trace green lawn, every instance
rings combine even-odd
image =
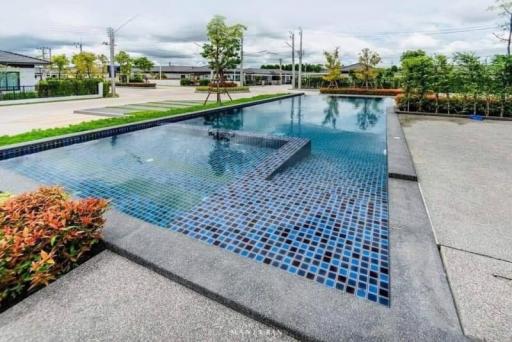
[[[121,117],[115,117],[83,122],[78,124],[73,124],[65,127],[45,129],[36,129],[29,132],[12,135],[8,135],[0,136],[0,146],[3,146],[31,141],[74,133],[87,131],[102,128],[137,122],[152,119],[165,117],[182,115],[197,111],[223,107],[231,105],[242,104],[271,98],[286,95],[284,94],[273,94],[271,95],[261,95],[248,98],[244,98],[231,101],[226,101],[219,105],[216,103],[210,103],[206,105],[198,105],[182,108],[176,108],[165,111],[147,111],[134,113]]]

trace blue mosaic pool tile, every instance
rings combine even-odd
[[[325,286],[389,306],[389,242],[386,174],[373,162],[368,163],[367,174],[351,174],[361,171],[361,159],[353,159],[353,163],[311,156],[293,167],[275,175],[271,180],[249,174],[235,183],[219,190],[206,202],[173,222],[169,229],[229,251],[319,283]],[[365,178],[371,176],[371,183]]]

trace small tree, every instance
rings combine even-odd
[[[238,24],[230,26],[226,25],[225,21],[225,17],[219,16],[215,16],[207,26],[207,32],[208,42],[203,45],[203,50],[201,54],[208,62],[209,66],[214,72],[212,84],[216,85],[217,103],[221,102],[220,94],[221,90],[220,87],[225,81],[225,69],[234,68],[241,62],[240,58],[241,40],[246,27],[242,25]],[[211,87],[205,102],[206,103],[212,91]],[[229,96],[226,89],[222,90]]]
[[[432,89],[434,91],[436,100],[436,108],[435,112],[438,113],[439,111],[439,101],[440,93],[446,94],[448,103],[448,114],[450,111],[450,100],[451,74],[453,70],[453,66],[448,62],[448,58],[444,55],[435,55],[433,59],[433,69],[431,81]]]
[[[120,51],[115,57],[115,61],[120,64],[120,72],[123,77],[125,82],[129,82],[129,79],[131,75],[133,66],[133,60],[130,56],[129,54],[124,51]]]
[[[70,62],[66,55],[64,54],[60,54],[62,55],[56,55],[52,56],[52,65],[53,65],[57,68],[58,72],[58,78],[60,79],[62,74],[67,67],[68,67]]]
[[[409,108],[410,96],[411,92],[416,92],[419,96],[419,106],[418,110],[421,111],[423,107],[423,104],[426,93],[432,88],[433,62],[432,58],[426,55],[418,54],[420,55],[408,55],[401,59],[402,71],[408,104]]]
[[[370,80],[374,79],[377,73],[376,66],[380,63],[381,59],[378,53],[371,50],[367,48],[364,48],[359,55],[359,63],[361,64],[361,68],[357,72],[358,77],[364,80],[365,87],[368,89]]]
[[[153,62],[146,57],[140,57],[133,60],[133,64],[136,68],[140,70],[144,73],[148,73],[153,68],[154,64]]]
[[[458,79],[459,79],[465,99],[466,98],[471,95],[473,99],[473,114],[477,114],[477,107],[479,95],[482,93],[482,88],[483,84],[482,82],[484,69],[479,57],[476,56],[472,53],[455,53],[454,60],[457,66]]]
[[[507,101],[508,97],[510,97],[512,93],[512,56],[498,55],[492,61],[490,67],[492,71],[493,77],[494,88],[495,94],[499,97],[500,101],[500,117],[503,117],[505,112],[505,105]]]
[[[324,50],[324,55],[326,59],[325,67],[327,70],[327,74],[323,78],[324,80],[329,82],[328,88],[332,88],[333,87],[338,88],[338,81],[341,80],[341,70],[342,66],[339,55],[339,47],[337,47],[332,54]]]
[[[72,58],[72,62],[75,66],[77,76],[81,76],[86,75],[90,78],[92,75],[94,70],[94,66],[96,58],[96,54],[89,52],[80,52],[79,54],[75,54]]]
[[[495,5],[489,9],[496,11],[500,14],[499,15],[505,18],[505,20],[501,26],[503,31],[503,34],[495,34],[496,37],[501,41],[505,42],[507,46],[507,56],[511,56],[512,40],[512,0],[495,0]]]

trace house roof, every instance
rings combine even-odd
[[[0,64],[13,65],[36,65],[49,64],[50,62],[40,59],[36,58],[11,52],[0,50]]]
[[[349,72],[354,70],[358,70],[362,68],[362,64],[360,63],[357,63],[353,64],[345,66],[342,67],[342,71],[345,72]]]

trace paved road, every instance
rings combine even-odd
[[[492,341],[512,341],[512,211],[511,207],[512,191],[512,122],[477,122],[464,119],[446,119],[410,116],[402,116],[401,120],[414,161],[427,206],[429,210],[437,241],[441,247],[441,251],[463,327],[466,335]]]
[[[118,255],[105,251],[45,288],[0,315],[0,341],[10,342],[45,341],[249,341],[290,341],[295,340],[280,331],[257,322],[218,303],[200,295]]]
[[[0,107],[0,135],[10,135],[24,132],[39,128],[45,128],[60,127],[79,122],[100,119],[103,117],[89,115],[73,114],[74,110],[150,102],[154,101],[175,100],[200,100],[205,98],[206,94],[196,94],[194,87],[161,87],[154,89],[146,89],[118,88],[119,98],[108,98],[74,101],[21,105]],[[287,86],[268,86],[264,87],[251,87],[251,93],[232,94],[232,98],[239,98],[271,93],[280,93],[288,91]]]

